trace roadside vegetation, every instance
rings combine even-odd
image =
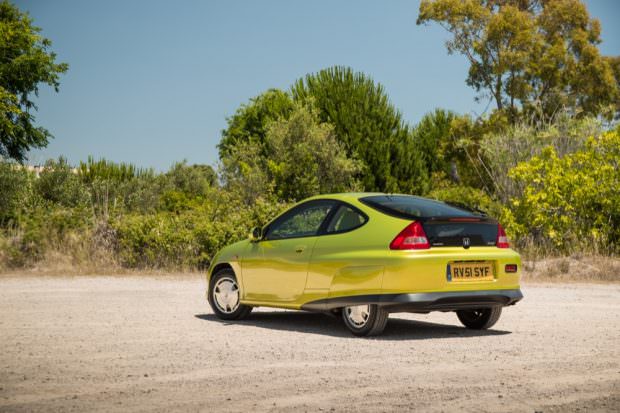
[[[418,24],[440,23],[453,37],[447,44],[449,53],[465,53],[471,64],[466,82],[495,107],[478,119],[436,108],[414,125],[406,123],[382,86],[367,75],[345,67],[331,67],[298,80],[286,90],[270,89],[241,105],[229,118],[219,145],[219,161],[216,166],[176,163],[165,173],[93,158],[72,166],[63,158],[48,161],[39,171],[22,166],[26,149],[44,145],[50,136],[44,129],[24,125],[23,116],[33,122],[28,97],[41,82],[58,87],[58,77],[68,66],[55,63],[49,40],[40,38],[28,19],[8,2],[0,3],[0,31],[30,30],[30,49],[16,46],[11,56],[12,39],[4,38],[0,66],[0,90],[2,94],[0,148],[0,270],[59,266],[82,272],[121,271],[134,269],[203,270],[219,248],[246,237],[252,227],[264,224],[285,207],[313,194],[359,190],[408,193],[459,203],[487,212],[501,221],[532,274],[553,262],[546,276],[565,274],[578,263],[584,263],[581,279],[618,280],[620,236],[620,129],[615,124],[620,106],[618,57],[606,57],[599,54],[600,27],[578,0],[492,2],[438,0],[421,2]],[[47,70],[50,76],[33,79],[28,90],[4,73],[28,68],[4,67],[30,50],[49,56],[37,73]]]

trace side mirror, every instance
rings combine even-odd
[[[262,228],[260,227],[254,227],[249,235],[249,240],[252,242],[256,242],[260,241],[263,237]]]

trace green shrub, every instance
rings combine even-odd
[[[11,162],[0,161],[0,225],[6,225],[10,222],[15,220],[27,199],[29,195],[29,188],[31,180],[30,174],[19,165]]]
[[[167,187],[186,194],[190,196],[198,196],[203,195],[207,192],[209,188],[217,184],[217,177],[213,168],[208,165],[188,165],[186,161],[174,163],[171,169],[161,177],[166,181]]]
[[[195,222],[187,216],[181,216],[169,213],[159,213],[144,215],[129,215],[113,224],[118,234],[118,245],[121,261],[129,267],[169,267],[175,264],[179,266],[192,266],[196,264],[192,259],[198,255],[198,249],[193,232]]]
[[[76,172],[90,197],[90,204],[95,214],[104,217],[125,211],[137,211],[144,212],[153,211],[157,205],[158,198],[165,186],[164,180],[160,175],[156,175],[152,169],[139,168],[132,164],[122,163],[116,163],[103,159],[96,161],[90,156],[86,162],[81,162]]]
[[[16,164],[0,161],[0,267],[28,267],[55,257],[91,268],[106,262],[131,268],[197,269],[206,267],[219,249],[247,237],[252,227],[264,225],[292,202],[313,194],[357,189],[360,163],[346,156],[346,151],[335,138],[333,126],[321,122],[310,102],[287,105],[287,116],[274,118],[262,130],[260,145],[251,139],[247,143],[229,146],[218,173],[224,184],[220,186],[215,171],[209,166],[177,163],[168,172],[159,174],[127,164],[90,160],[75,169],[64,158],[48,161],[39,176]],[[535,127],[523,124],[510,127],[494,128],[437,111],[401,145],[392,146],[391,150],[410,151],[412,145],[439,146],[425,161],[435,187],[424,196],[481,210],[502,222],[513,242],[522,252],[563,254],[575,252],[614,253],[620,251],[620,130],[600,135],[601,127],[597,120],[563,118],[550,125]],[[425,193],[427,179],[422,179],[420,186],[412,187],[405,181],[393,184],[409,193]],[[408,156],[400,153],[394,159]]]
[[[74,208],[70,209],[56,206],[40,206],[30,208],[27,213],[20,215],[18,221],[13,225],[4,229],[3,241],[4,257],[4,262],[0,262],[0,266],[15,267],[27,267],[32,265],[43,258],[47,251],[62,251],[70,256],[73,252],[69,241],[82,240],[87,240],[91,233],[91,228],[93,227],[92,216],[87,208]]]
[[[266,224],[269,219],[274,217],[286,205],[259,198],[250,206],[233,194],[220,189],[213,189],[204,197],[191,200],[179,192],[171,192],[166,194],[163,208],[159,212],[152,214],[132,214],[116,218],[112,224],[116,232],[119,258],[125,266],[137,268],[150,267],[177,268],[206,268],[217,251],[227,245],[246,238],[252,227]]]
[[[38,178],[35,182],[35,190],[38,196],[47,201],[67,207],[83,206],[88,204],[89,198],[89,193],[81,182],[76,170],[73,169],[67,162],[65,158],[61,157],[56,160],[48,160]]]

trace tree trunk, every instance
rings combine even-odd
[[[453,182],[457,184],[459,184],[461,182],[460,178],[458,174],[458,170],[457,165],[455,161],[451,161],[450,164],[450,176]]]
[[[501,76],[498,76],[495,87],[494,93],[494,97],[496,101],[497,109],[502,111],[503,107],[502,98],[501,92],[502,86]]]

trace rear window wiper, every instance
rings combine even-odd
[[[476,207],[473,207],[469,205],[462,203],[458,202],[446,201],[442,201],[445,203],[452,206],[466,210],[476,213],[477,213],[483,216],[488,216],[488,213],[485,211]]]

